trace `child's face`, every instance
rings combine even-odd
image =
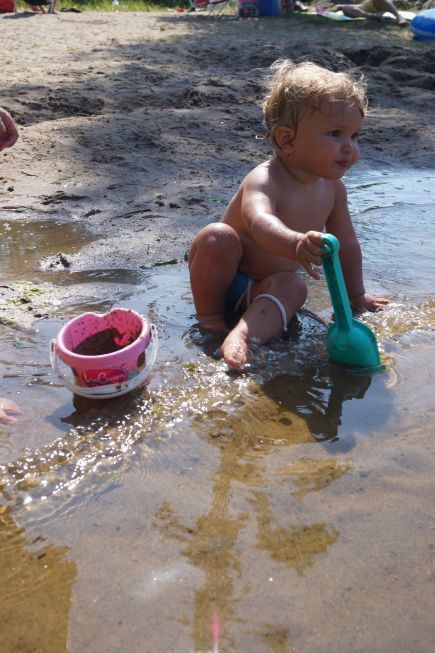
[[[358,138],[363,120],[360,111],[356,105],[350,105],[344,102],[326,104],[322,109],[307,117],[301,119],[296,135],[293,140],[288,159],[289,164],[307,175],[333,180],[340,179],[351,166],[358,160],[359,154]]]

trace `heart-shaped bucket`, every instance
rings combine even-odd
[[[80,315],[69,322],[61,329],[56,338],[51,341],[51,366],[64,385],[74,393],[85,397],[105,398],[123,395],[144,384],[156,359],[158,348],[157,330],[148,320],[131,309],[116,308],[105,314],[87,313]]]

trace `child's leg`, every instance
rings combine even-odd
[[[339,5],[344,15],[352,18],[356,18],[361,17],[375,19],[380,19],[381,15],[374,13],[369,13],[361,9],[357,6],[353,5]]]
[[[226,362],[235,369],[241,371],[250,359],[249,343],[253,342],[261,344],[269,341],[279,336],[283,329],[283,316],[278,304],[268,297],[260,297],[256,299],[259,295],[270,294],[281,303],[286,315],[287,324],[294,315],[305,303],[307,295],[307,286],[301,277],[292,272],[278,272],[254,284],[252,295],[254,300],[245,312],[238,323],[226,338],[221,348],[221,352]]]
[[[388,12],[395,16],[399,24],[403,24],[407,22],[406,20],[402,18],[393,3],[388,0],[373,0],[374,5],[379,12],[384,13]]]
[[[224,318],[225,302],[225,296],[237,272],[243,249],[236,231],[224,223],[214,223],[207,226],[199,232],[193,241],[189,257],[190,282],[198,320],[204,326],[216,332],[227,332],[228,328]]]

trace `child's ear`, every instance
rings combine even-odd
[[[295,134],[293,130],[287,126],[278,127],[275,131],[274,136],[275,143],[280,150],[284,154],[288,154],[292,153]]]

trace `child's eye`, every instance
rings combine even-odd
[[[341,134],[340,130],[334,130],[330,132],[331,136],[335,137],[339,137]]]
[[[359,139],[360,135],[361,134],[357,132],[353,134],[352,133],[351,139],[357,141]]]

